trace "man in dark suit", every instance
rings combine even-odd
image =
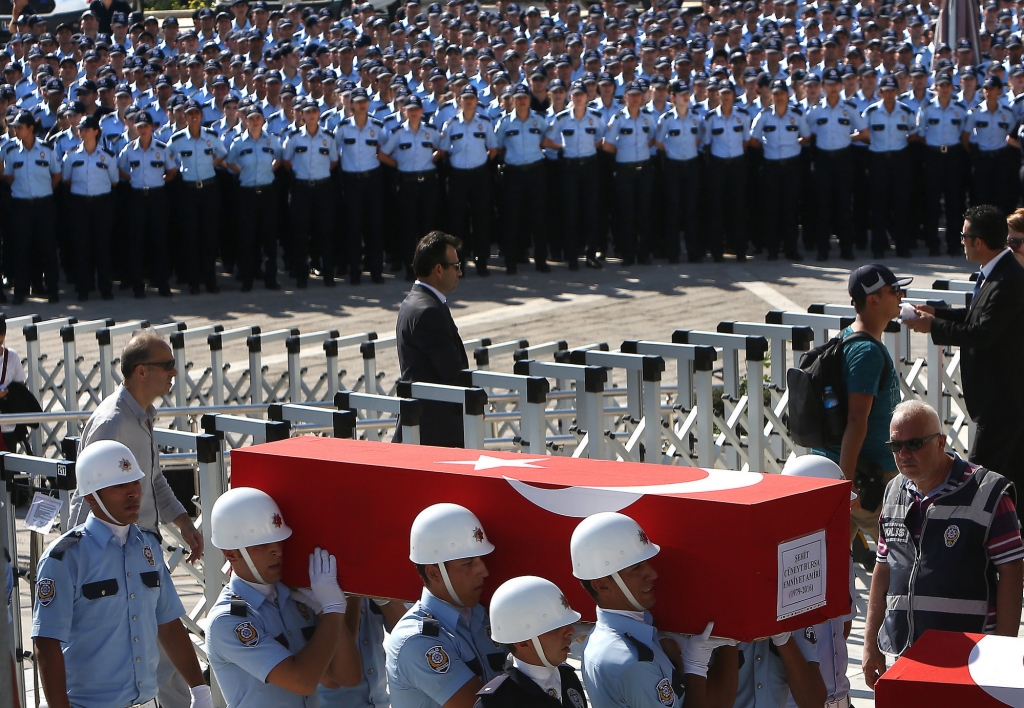
[[[1011,479],[1019,489],[1024,480],[1021,455],[1024,451],[1024,417],[1020,413],[1021,402],[1024,398],[1024,378],[1016,370],[1015,364],[1024,348],[1024,269],[1006,246],[1007,228],[1004,215],[992,205],[978,205],[966,211],[961,238],[967,260],[982,267],[969,308],[934,308],[930,306],[916,306],[920,318],[907,321],[907,327],[919,332],[930,332],[934,344],[960,346],[963,393],[969,414],[977,426],[969,458],[971,462],[982,465]]]
[[[446,302],[446,297],[456,289],[461,271],[457,250],[461,245],[460,239],[439,231],[433,231],[422,238],[416,246],[412,266],[417,279],[400,308],[396,329],[398,354],[402,381],[457,385],[460,371],[470,366],[465,348]],[[420,427],[420,444],[448,447],[464,446],[462,411],[458,403],[424,402]],[[401,443],[401,425],[400,421],[394,440]]]

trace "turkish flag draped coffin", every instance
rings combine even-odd
[[[929,630],[884,673],[875,685],[875,703],[878,708],[904,708],[908,706],[927,706],[931,708],[1001,708],[1008,706],[1024,708],[1024,639],[1007,637]]]
[[[713,619],[715,634],[746,641],[815,624],[849,612],[849,482],[739,472],[405,445],[313,437],[299,437],[232,451],[232,485],[261,488],[275,498],[294,533],[286,544],[284,583],[308,587],[308,554],[319,544],[338,556],[340,582],[345,592],[415,601],[422,585],[409,558],[409,529],[418,512],[435,503],[448,502],[465,506],[477,515],[496,551],[485,558],[490,574],[484,600],[506,579],[530,573],[555,582],[586,621],[594,620],[594,603],[572,574],[569,547],[571,533],[583,518],[599,511],[618,511],[634,518],[662,551],[652,562],[658,573],[655,621],[661,630],[698,634]]]

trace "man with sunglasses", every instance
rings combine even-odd
[[[887,485],[879,526],[877,559],[869,594],[862,665],[869,689],[886,669],[885,654],[900,655],[928,629],[962,632],[980,632],[1016,637],[1019,629],[1024,581],[1024,554],[1016,508],[1014,484],[1001,475],[945,451],[946,439],[934,408],[913,399],[899,404],[893,413],[887,449],[891,451],[901,474]]]
[[[190,550],[189,561],[195,563],[204,554],[203,538],[183,506],[175,496],[160,468],[159,451],[153,437],[155,414],[154,402],[169,393],[177,372],[171,348],[155,333],[145,330],[132,337],[121,354],[121,371],[124,381],[113,394],[102,401],[87,421],[81,436],[80,452],[97,441],[113,440],[123,444],[132,452],[143,475],[137,526],[159,535],[159,523],[174,523]],[[161,705],[176,708],[189,705],[189,689],[161,649],[158,669],[159,697]],[[84,523],[90,507],[76,489],[72,497],[68,529]]]
[[[432,231],[422,238],[416,246],[412,262],[412,269],[416,277],[414,285],[400,307],[396,326],[397,346],[402,380],[407,381],[451,385],[459,385],[460,372],[469,366],[465,348],[447,304],[447,298],[457,287],[463,269],[456,250],[463,245],[458,238],[440,231]],[[448,447],[464,447],[462,407],[456,403],[424,402],[420,427],[420,444]],[[401,442],[401,424],[399,420],[394,441]]]
[[[1013,374],[1002,376],[997,375],[1024,350],[1024,269],[1006,246],[1008,230],[1005,215],[992,205],[973,206],[965,213],[961,236],[967,260],[981,267],[970,305],[965,308],[937,308],[925,305],[916,307],[919,317],[907,322],[908,327],[916,332],[929,333],[934,344],[960,346],[963,390],[967,411],[976,425],[976,433],[970,449],[969,460],[1005,475],[1019,486],[1024,476],[1020,466],[1024,448],[1024,421],[1018,413],[1019,402],[1024,398],[1024,378]]]

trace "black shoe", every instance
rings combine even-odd
[[[89,298],[88,293],[79,293],[77,296],[77,300],[80,302],[84,302],[88,301]]]
[[[550,273],[551,269],[547,262],[542,260],[543,261],[536,261],[535,265],[536,271],[543,273]]]
[[[201,291],[199,286],[197,285],[190,285],[188,289],[190,295],[196,295],[200,294]]]
[[[571,271],[579,271],[579,264],[578,259],[570,259],[567,264],[568,270]]]
[[[380,272],[375,274],[371,274],[371,281],[375,284],[384,284],[384,277]]]
[[[506,275],[517,275],[517,264],[513,262],[506,264]]]
[[[121,281],[119,286],[119,290],[126,290],[131,289],[132,285],[130,281],[124,280],[126,281]]]
[[[172,297],[172,293],[169,287],[165,285],[159,288],[158,293],[160,297],[168,298]]]
[[[745,252],[741,252],[736,254],[736,261],[739,262],[744,262],[747,260],[747,256]]]
[[[772,252],[767,255],[767,260],[770,261],[777,261],[778,259],[778,253],[776,252]]]
[[[587,257],[584,263],[585,267],[593,269],[602,269],[603,265],[601,261],[596,258]]]
[[[332,288],[336,287],[336,280],[332,277],[330,278],[324,278],[323,280],[324,286],[328,288]]]
[[[207,292],[211,294],[219,294],[220,290],[219,286],[214,282],[206,284]]]
[[[713,258],[713,262],[716,263],[724,263],[724,256],[722,255],[714,255]]]
[[[897,257],[904,258],[910,258],[914,255],[912,253],[908,248],[903,250],[897,250]]]
[[[253,282],[243,282],[239,292],[246,293],[251,292],[253,288]]]
[[[790,260],[800,261],[803,260],[803,256],[800,252],[793,250],[785,252],[785,257]]]
[[[25,295],[15,295],[13,300],[11,300],[11,305],[25,305]]]
[[[60,299],[58,294],[53,294],[49,296],[47,300],[49,304],[55,304],[59,303]]]
[[[270,281],[264,283],[264,289],[272,291],[277,291],[281,289],[280,284],[276,281]]]

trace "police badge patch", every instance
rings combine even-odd
[[[149,546],[144,546],[142,550],[144,556],[148,562],[150,566],[155,566],[155,559],[154,554],[152,550]]]
[[[41,606],[47,606],[52,602],[55,597],[55,586],[53,580],[48,578],[41,578],[37,583],[37,598]]]
[[[585,704],[583,699],[577,690],[573,688],[569,688],[566,693],[571,703],[574,708],[584,708]]]
[[[816,644],[817,641],[815,632],[814,632],[813,628],[809,627],[804,629],[804,633],[805,639],[812,644]]]
[[[949,525],[944,534],[944,541],[947,548],[952,548],[958,539],[960,534],[960,530],[957,525]]]
[[[428,650],[425,654],[428,664],[431,670],[437,673],[442,674],[446,673],[450,667],[450,660],[447,654],[441,645],[435,645]]]
[[[660,702],[666,706],[673,706],[675,699],[674,692],[669,680],[667,678],[663,678],[657,685],[656,689]]]
[[[257,629],[248,621],[238,624],[235,628],[235,633],[241,644],[247,647],[257,647],[260,638]]]

